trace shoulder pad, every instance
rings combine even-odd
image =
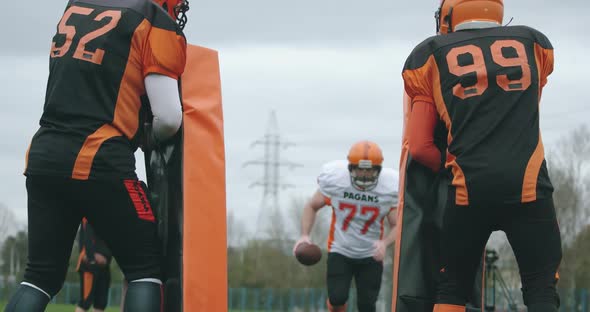
[[[342,192],[345,189],[350,186],[350,175],[348,169],[348,162],[344,161],[333,161],[328,163],[323,166],[320,174],[317,179],[320,191],[326,196],[331,197]]]

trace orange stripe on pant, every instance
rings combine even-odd
[[[433,312],[465,312],[466,310],[465,306],[452,305],[448,304],[436,304],[434,307]]]
[[[86,300],[87,300],[91,293],[93,286],[93,280],[94,278],[93,273],[89,272],[85,272],[83,273],[84,283],[84,288],[83,299]]]
[[[183,203],[184,210],[183,225],[183,311],[209,311],[222,312],[227,311],[227,258],[225,184],[225,159],[221,91],[218,56],[216,51],[196,46],[188,46],[186,68],[182,77],[183,115]],[[201,253],[207,250],[207,258]]]

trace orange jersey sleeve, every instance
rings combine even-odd
[[[411,111],[407,127],[407,135],[409,151],[413,159],[426,166],[435,172],[439,170],[441,163],[440,151],[434,144],[434,130],[437,122],[438,116],[437,110],[435,104],[435,88],[436,76],[438,72],[434,57],[433,55],[424,51],[423,47],[419,46],[409,57],[407,61],[402,75],[404,82],[404,87],[406,92],[411,99]]]
[[[408,144],[412,158],[431,169],[433,172],[437,172],[441,166],[441,153],[434,143],[434,131],[438,118],[436,110],[433,104],[422,101],[417,101],[413,103],[410,117],[408,123]]]
[[[539,73],[539,80],[541,89],[546,85],[548,76],[553,72],[554,66],[554,56],[553,49],[544,47],[536,42],[535,45],[535,56]]]
[[[175,31],[152,27],[150,30],[144,50],[143,57],[143,76],[154,73],[168,76],[174,79],[178,79],[184,71],[186,60],[186,40],[183,36],[176,33]]]
[[[437,66],[435,64],[434,56],[431,55],[423,65],[414,69],[407,69],[403,71],[402,75],[404,82],[404,87],[406,92],[412,99],[413,102],[418,101],[423,101],[429,103],[434,103],[434,98],[433,89],[434,89],[432,76],[433,74],[433,66]]]

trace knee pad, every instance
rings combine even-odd
[[[348,292],[340,291],[330,293],[328,297],[328,303],[329,303],[334,306],[341,306],[346,304],[348,300]]]
[[[23,282],[18,288],[14,295],[11,298],[4,311],[7,312],[41,312],[45,311],[45,309],[51,298],[47,292],[38,287],[34,285],[29,283]]]
[[[95,299],[93,306],[96,311],[96,309],[101,310],[105,310],[107,306],[107,304],[108,298],[106,297],[103,298]]]
[[[162,282],[158,279],[153,279],[148,278],[144,279],[134,280],[129,283],[125,298],[124,312],[144,311],[147,312],[160,312],[162,300]]]
[[[375,302],[369,303],[371,302],[358,302],[357,306],[359,311],[360,312],[375,312],[376,310],[376,304]]]
[[[527,306],[529,312],[557,312],[558,310],[558,306],[552,303],[535,303]]]
[[[327,299],[326,303],[328,308],[328,311],[331,312],[345,312],[347,308],[347,305],[348,304],[344,303],[341,305],[332,305],[330,299]]]
[[[78,302],[77,306],[82,309],[86,311],[87,310],[89,310],[92,305],[90,301],[82,299],[81,298]]]
[[[529,307],[528,311],[538,311],[536,310],[531,310],[531,307],[536,306],[540,307],[540,311],[557,311],[557,309],[560,305],[560,300],[556,288],[557,278],[546,273],[545,276],[540,275],[532,277],[530,276],[522,276],[522,283],[523,285],[522,290],[524,302],[527,307]],[[547,310],[543,307],[550,307],[553,306],[553,310]]]

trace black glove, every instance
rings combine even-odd
[[[142,150],[144,153],[148,153],[152,151],[157,147],[158,143],[156,138],[154,134],[151,122],[145,122],[144,125],[143,133],[139,146]]]

